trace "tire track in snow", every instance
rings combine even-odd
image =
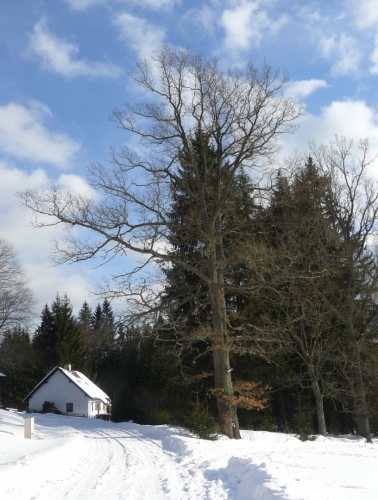
[[[158,444],[152,441],[143,439],[137,432],[114,430],[106,430],[96,431],[100,438],[106,441],[113,451],[114,459],[111,464],[111,474],[112,478],[120,484],[121,490],[113,491],[113,497],[120,498],[131,498],[136,500],[148,498],[167,500],[180,500],[182,496],[182,488],[181,481],[176,472],[176,468],[171,459]]]
[[[188,494],[188,484],[191,480],[181,461],[182,449],[183,444],[166,428],[131,426],[123,425],[119,426],[89,419],[37,416],[36,429],[37,439],[24,444],[25,450],[30,450],[30,454],[15,455],[15,459],[3,466],[7,469],[6,480],[3,484],[3,491],[8,498],[22,500],[98,500],[104,498],[123,500],[193,500],[198,498]]]
[[[177,470],[177,465],[157,442],[144,439],[137,431],[97,428],[78,431],[77,453],[74,460],[61,473],[66,478],[64,482],[65,498],[75,500],[81,500],[102,498],[144,500],[148,498],[160,500],[179,500],[183,498],[183,486]]]
[[[78,447],[79,455],[75,463],[80,463],[80,467],[65,471],[65,473],[71,474],[71,480],[74,484],[73,488],[68,488],[64,496],[69,499],[78,499],[95,498],[94,492],[98,485],[102,483],[110,466],[112,453],[106,453],[98,439],[83,432],[83,439]]]

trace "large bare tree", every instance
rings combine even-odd
[[[287,79],[265,64],[259,69],[249,62],[245,69],[223,72],[219,62],[185,51],[163,48],[156,51],[150,60],[141,60],[132,78],[152,100],[134,104],[126,104],[124,109],[114,111],[112,117],[118,127],[126,131],[126,139],[139,138],[140,142],[136,150],[125,146],[119,151],[113,150],[111,158],[112,167],[95,164],[88,168],[88,183],[103,196],[97,201],[72,193],[63,193],[56,187],[40,192],[27,191],[21,194],[25,204],[38,214],[52,216],[51,224],[62,224],[69,228],[80,226],[93,234],[82,241],[71,237],[56,249],[55,258],[60,262],[83,261],[102,254],[106,257],[136,252],[146,258],[137,268],[114,277],[113,293],[121,295],[130,301],[134,320],[147,312],[156,314],[158,302],[154,293],[160,290],[143,277],[137,278],[137,272],[142,273],[155,262],[171,262],[198,276],[207,287],[210,306],[211,321],[209,326],[214,364],[215,389],[221,430],[230,437],[240,437],[234,399],[229,356],[228,324],[225,302],[225,269],[227,265],[223,244],[226,233],[242,230],[237,225],[225,228],[223,223],[235,176],[241,169],[262,171],[270,165],[279,147],[278,138],[295,130],[294,120],[303,112],[291,99],[283,96],[282,91]],[[195,205],[196,225],[203,258],[199,267],[170,251],[171,235],[180,233],[169,216],[172,201],[170,184],[178,180],[178,169],[183,157],[192,174],[192,199]],[[209,176],[206,154],[209,142],[214,150],[216,165]],[[197,146],[194,152],[192,141],[195,137]],[[210,187],[212,203],[207,203]],[[47,225],[37,219],[36,226]],[[227,177],[223,172],[227,164]]]

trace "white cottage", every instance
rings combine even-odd
[[[111,401],[109,397],[98,387],[84,375],[77,371],[71,371],[71,365],[65,365],[64,368],[56,367],[47,374],[28,395],[24,398],[23,402],[29,402],[29,411],[41,411],[44,401],[53,402],[58,410],[68,415],[94,417],[99,414],[110,413]]]

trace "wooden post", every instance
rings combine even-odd
[[[24,438],[31,439],[35,438],[34,437],[34,417],[24,418],[25,423],[24,432]]]

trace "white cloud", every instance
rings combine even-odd
[[[78,10],[84,10],[88,8],[96,5],[105,4],[107,0],[66,0],[66,1],[73,9]]]
[[[362,54],[359,48],[357,40],[354,38],[342,33],[338,39],[335,34],[329,37],[321,37],[319,44],[319,48],[324,58],[332,61],[332,73],[335,75],[345,75],[350,73],[354,73],[358,70]]]
[[[66,134],[53,132],[49,131],[42,123],[47,116],[51,116],[51,112],[48,107],[43,104],[36,101],[31,101],[28,107],[12,102],[4,106],[0,107],[0,152],[19,159],[26,159],[35,162],[40,162],[47,163],[59,168],[66,168],[70,166],[75,154],[80,150],[80,144]]]
[[[344,135],[350,138],[357,139],[368,137],[378,146],[378,122],[376,112],[363,101],[345,100],[347,101],[334,101],[329,106],[322,108],[322,112],[319,117],[308,115],[307,122],[308,135],[312,129],[322,141],[331,138],[336,134],[340,135]]]
[[[301,7],[297,12],[297,16],[305,20],[307,24],[317,24],[323,20],[324,19],[322,16],[319,11],[315,10],[315,6],[310,4],[311,5],[306,5]]]
[[[126,3],[124,4],[131,5],[137,5],[142,7],[146,7],[154,9],[159,9],[173,6],[174,4],[179,2],[181,0],[116,0],[119,2]]]
[[[136,51],[140,57],[149,57],[154,50],[163,44],[165,36],[165,31],[161,28],[148,22],[146,19],[138,17],[128,13],[124,12],[119,14],[113,19],[120,32],[120,37],[128,47],[132,47]]]
[[[141,7],[144,7],[159,10],[157,9],[171,7],[180,0],[114,0],[114,1],[128,5],[137,5]],[[66,0],[67,3],[73,8],[80,11],[96,5],[105,5],[110,2],[107,0]]]
[[[232,49],[247,49],[251,42],[252,38],[255,45],[257,45],[261,38],[261,31],[269,26],[269,20],[265,11],[258,12],[258,4],[254,2],[244,2],[231,10],[225,10],[222,15],[221,19],[221,23],[225,30],[226,34],[225,45]]]
[[[300,127],[297,133],[292,136],[286,136],[283,142],[284,149],[282,154],[289,155],[295,150],[301,151],[306,150],[309,141],[326,144],[333,140],[335,135],[347,137],[349,139],[353,139],[356,145],[362,139],[369,138],[371,146],[371,151],[373,155],[378,154],[378,114],[363,101],[344,100],[346,101],[334,101],[328,106],[322,108],[321,114],[317,116],[308,113],[301,118],[299,123]],[[377,176],[378,171],[375,165],[375,172],[372,168],[371,173]]]
[[[221,24],[225,31],[226,35],[224,43],[227,50],[246,50],[252,45],[258,45],[261,39],[264,30],[268,30],[272,33],[277,32],[287,21],[287,16],[281,16],[278,20],[274,21],[270,19],[266,10],[260,10],[260,1],[249,1],[243,0],[232,9],[226,9],[221,16]]]
[[[63,191],[71,191],[86,197],[91,197],[89,198],[95,199],[99,198],[99,194],[91,188],[87,182],[84,178],[77,175],[71,174],[64,174],[64,173],[59,176],[57,183]]]
[[[293,98],[299,99],[299,100],[308,96],[317,90],[321,88],[325,88],[329,86],[325,80],[313,79],[305,80],[295,81],[288,86],[285,92],[285,94]]]
[[[376,0],[350,0],[351,6],[352,6],[353,16],[356,25],[361,29],[370,28],[378,25],[378,13],[377,4]]]
[[[47,28],[45,19],[41,19],[34,27],[33,32],[30,36],[30,40],[29,47],[33,54],[37,56],[41,61],[44,68],[62,75],[69,78],[81,76],[113,78],[120,75],[122,71],[119,67],[111,63],[93,62],[89,62],[83,59],[78,59],[77,57],[79,50],[77,45],[58,38],[49,32]]]
[[[35,170],[29,174],[0,159],[0,176],[2,180],[0,184],[0,236],[5,238],[16,246],[21,264],[25,270],[28,281],[37,299],[36,314],[38,318],[44,304],[49,303],[54,299],[57,292],[62,295],[66,292],[72,301],[77,312],[88,295],[87,288],[93,287],[93,282],[100,279],[102,271],[88,271],[82,266],[64,266],[52,267],[48,257],[51,249],[51,238],[64,236],[63,230],[56,227],[45,228],[40,230],[30,228],[30,222],[33,218],[32,212],[21,204],[15,193],[26,189],[34,189],[38,190],[46,186],[49,179],[45,172],[41,169]],[[90,194],[90,189],[82,178],[75,176],[69,176],[62,174],[58,181],[60,185],[74,187],[84,194]]]
[[[217,14],[215,10],[211,9],[209,6],[205,5],[200,9],[192,8],[187,11],[183,16],[180,23],[183,27],[187,35],[191,35],[189,37],[198,41],[199,40],[207,37],[214,32],[215,27],[217,18]]]
[[[92,296],[89,291],[95,289],[97,284],[101,282],[104,275],[118,274],[122,268],[132,269],[136,264],[135,258],[139,256],[132,253],[126,258],[117,258],[103,267],[94,268],[103,262],[99,259],[80,264],[53,266],[50,259],[52,239],[63,239],[67,234],[62,226],[52,226],[39,229],[32,228],[30,223],[34,218],[32,211],[22,205],[20,200],[15,193],[29,189],[39,191],[45,188],[50,180],[45,171],[40,168],[28,173],[5,161],[0,158],[0,227],[0,237],[6,238],[16,247],[21,265],[25,269],[28,282],[37,299],[37,305],[35,309],[37,322],[44,304],[52,301],[58,292],[61,296],[66,292],[73,304],[75,313],[78,312],[84,300],[91,302]],[[64,191],[70,189],[76,193],[97,198],[98,194],[88,185],[84,178],[76,175],[62,173],[55,182]],[[120,301],[115,301],[115,305],[123,309],[125,305]],[[74,232],[75,235],[84,236],[78,227]],[[40,219],[50,223],[53,221],[45,216]],[[93,299],[92,303],[97,303],[99,299]]]

